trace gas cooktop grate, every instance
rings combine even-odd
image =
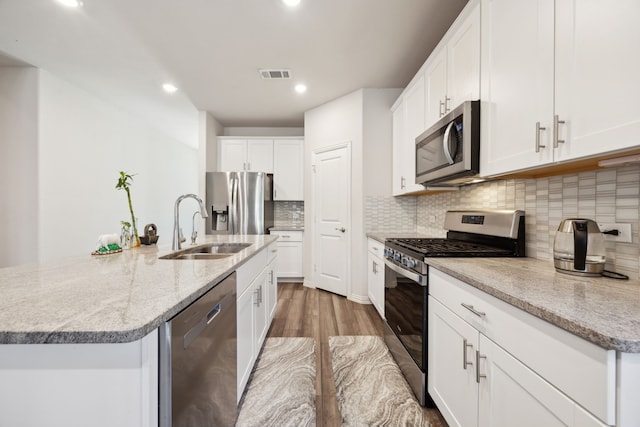
[[[390,241],[399,246],[421,254],[426,257],[445,256],[490,256],[509,255],[511,251],[490,246],[474,243],[449,239],[417,238],[411,238],[409,239],[390,239]]]

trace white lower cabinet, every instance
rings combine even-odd
[[[368,282],[368,297],[382,318],[384,319],[384,264],[383,257],[384,245],[375,239],[369,238],[368,241],[368,270],[367,274]]]
[[[605,350],[519,310],[431,267],[430,272],[429,321],[428,391],[449,425],[463,427],[551,427],[558,426],[591,427],[615,425],[615,352]]]
[[[304,277],[303,268],[303,231],[299,230],[271,230],[270,234],[279,236],[277,243],[278,256],[277,267],[277,278],[282,281],[299,281]]]
[[[238,269],[237,321],[237,399],[239,403],[270,326],[277,301],[277,292],[273,287],[274,269],[276,261],[277,246],[273,243]]]
[[[551,427],[573,426],[578,427],[603,427],[607,425],[598,420],[491,340],[479,334],[480,368],[478,427],[536,427],[540,426]]]

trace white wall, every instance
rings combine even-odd
[[[361,89],[305,113],[305,241],[310,243],[305,245],[305,283],[313,287],[313,266],[312,257],[314,228],[313,213],[312,157],[315,150],[351,141],[352,195],[350,208],[351,214],[351,223],[347,226],[350,231],[351,261],[350,281],[347,298],[360,302],[368,302],[366,268],[367,261],[366,232],[364,225],[364,204],[366,196],[391,195],[392,116],[390,108],[401,92],[401,89]]]
[[[37,151],[37,69],[29,67],[0,67],[0,198],[1,202],[0,215],[0,267],[37,261],[37,254],[38,170]]]
[[[127,113],[66,82],[47,72],[39,70],[39,93],[38,156],[39,162],[38,197],[39,260],[43,261],[68,255],[90,253],[94,248],[97,236],[104,233],[115,233],[119,231],[121,220],[130,220],[125,191],[115,189],[120,169],[135,174],[132,190],[133,211],[139,219],[139,234],[146,223],[156,223],[161,243],[170,243],[173,220],[173,203],[179,195],[198,191],[198,168],[197,151],[166,135]],[[182,226],[186,233],[191,227],[191,213],[197,206],[186,207],[186,200],[182,208]]]

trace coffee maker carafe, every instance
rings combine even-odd
[[[603,274],[605,263],[605,252],[604,239],[596,222],[589,219],[570,218],[562,221],[561,222],[556,233],[554,244],[554,266],[558,272],[576,275],[589,276],[599,276]]]

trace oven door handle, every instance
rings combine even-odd
[[[409,271],[395,264],[387,259],[384,259],[385,266],[389,268],[398,274],[412,280],[417,283],[421,286],[427,286],[427,277],[411,271]]]

